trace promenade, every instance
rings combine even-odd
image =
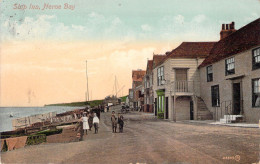
[[[249,128],[231,127],[203,124],[198,124],[179,122],[176,123],[162,120],[157,120],[150,114],[134,112],[124,115],[126,120],[125,123],[124,133],[112,133],[111,122],[110,124],[111,109],[108,113],[102,113],[99,134],[94,134],[93,130],[84,136],[84,141],[78,142],[34,145],[8,152],[1,153],[1,159],[2,163],[112,163],[148,163],[204,163],[208,164],[212,163],[216,164],[227,163],[253,163],[259,161],[259,140],[260,136],[258,128]],[[119,107],[116,107],[112,110],[119,111]]]

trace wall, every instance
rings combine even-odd
[[[232,80],[228,80],[228,78],[237,77],[235,76],[245,75],[242,79],[242,95],[244,102],[244,115],[247,122],[253,122],[258,123],[260,116],[260,108],[252,108],[252,79],[256,78],[260,78],[260,69],[252,70],[252,51],[255,47],[251,49],[239,54],[233,55],[235,58],[235,74],[231,75],[225,76],[225,59],[220,61],[213,64],[213,82],[207,82],[206,67],[200,68],[201,88],[201,96],[205,103],[206,103],[207,107],[211,112],[215,112],[215,108],[212,107],[211,98],[211,86],[215,85],[219,85],[220,97],[220,102],[228,101],[232,100]]]
[[[156,90],[163,89],[165,89],[165,97],[168,97],[169,101],[168,105],[170,106],[168,107],[169,113],[169,119],[173,121],[173,93],[170,91],[173,91],[173,83],[175,79],[175,72],[174,68],[189,68],[188,71],[188,81],[194,81],[194,89],[197,96],[200,96],[200,75],[198,70],[198,66],[202,63],[204,59],[188,59],[182,58],[184,59],[169,59],[167,60],[162,64],[153,69],[153,85],[154,99],[157,98]],[[162,67],[160,66],[164,66],[164,74],[166,82],[166,84],[159,86],[157,86],[157,68]],[[183,103],[187,103],[185,99]],[[190,115],[188,112],[188,116],[190,117]],[[156,107],[153,108],[156,109]],[[190,101],[188,104],[189,105]]]
[[[191,98],[189,97],[178,97],[176,100],[176,119],[177,121],[186,120],[190,120],[190,104]]]
[[[21,118],[19,118],[12,120],[12,125],[14,130],[20,128],[26,127],[37,122],[42,122],[44,118],[44,120],[46,120],[56,116],[56,112],[49,112],[51,113],[39,114],[30,116]]]

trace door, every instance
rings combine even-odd
[[[179,92],[186,92],[188,88],[187,79],[187,69],[177,69],[175,70],[176,74],[176,91]]]
[[[168,97],[166,97],[166,105],[165,103],[166,107],[166,119],[168,119]]]
[[[176,80],[179,81],[187,81],[187,69],[176,69]]]
[[[240,113],[241,111],[241,92],[240,87],[241,87],[240,83],[233,83],[233,114],[236,115],[242,114]]]
[[[155,106],[155,116],[157,116],[157,112],[158,108],[157,103],[157,98],[155,98],[155,104],[154,102]]]
[[[190,101],[190,120],[194,120],[194,118],[193,115],[194,117],[194,112],[193,101]]]

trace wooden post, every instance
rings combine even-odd
[[[194,114],[193,112],[194,120],[196,120],[198,119],[197,115],[198,117],[198,99],[194,94],[193,98],[193,102],[194,106],[193,104],[194,110]]]
[[[174,116],[174,121],[176,122],[177,119],[176,114],[177,113],[176,110],[176,95],[174,95],[174,102],[173,106]]]

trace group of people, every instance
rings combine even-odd
[[[99,124],[99,118],[98,118],[96,113],[85,113],[84,111],[83,116],[83,118],[82,116],[80,120],[83,124],[83,135],[85,130],[87,136],[87,132],[88,130],[91,131],[91,129],[93,126],[94,124],[95,134],[99,133],[98,132]]]
[[[124,124],[124,120],[123,115],[118,114],[118,118],[116,118],[115,113],[113,110],[112,113],[111,119],[112,125],[112,133],[116,133],[117,128],[117,124],[119,124],[119,132],[122,133],[123,131]]]

